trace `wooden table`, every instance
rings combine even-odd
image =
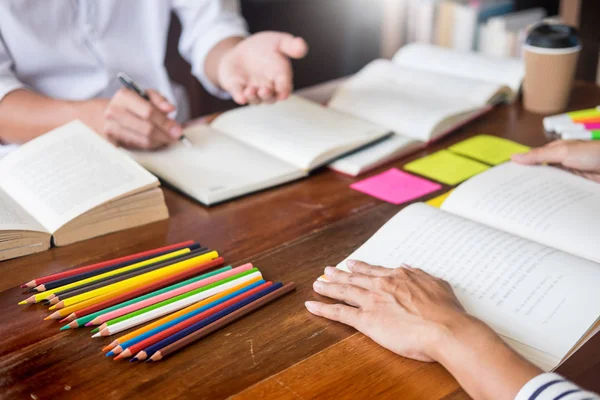
[[[304,308],[303,301],[319,298],[310,287],[326,265],[334,265],[360,245],[402,207],[385,203],[350,189],[347,185],[356,180],[323,169],[307,179],[207,209],[169,190],[165,191],[171,215],[170,220],[34,255],[0,263],[0,398],[39,399],[73,398],[78,399],[174,398],[215,399],[231,397],[240,399],[273,398],[279,399],[370,398],[461,399],[467,397],[450,375],[437,364],[420,363],[399,357],[375,345],[367,338],[345,326],[312,316]],[[24,297],[18,285],[33,278],[80,265],[157,247],[192,238],[223,253],[228,263],[235,265],[251,261],[271,280],[294,281],[299,285],[297,291],[160,363],[136,365],[104,358],[100,350],[111,339],[91,339],[88,329],[60,332],[56,323],[41,320],[48,314],[41,306],[16,306]],[[403,163],[479,133],[493,134],[534,146],[546,142],[539,116],[524,112],[519,105],[500,107],[428,149],[380,168],[401,167]],[[600,391],[600,335],[589,342],[560,368],[559,372],[592,390]],[[600,87],[579,83],[575,89],[570,109],[579,109],[600,104]]]

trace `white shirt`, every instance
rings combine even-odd
[[[178,47],[181,54],[192,66],[192,72],[208,91],[216,95],[224,95],[207,79],[204,69],[205,60],[210,50],[220,41],[229,37],[247,35],[246,24],[236,11],[240,8],[236,0],[0,0],[0,102],[10,92],[19,88],[28,88],[43,95],[64,100],[85,100],[93,98],[109,98],[121,87],[115,77],[118,71],[127,72],[142,88],[155,88],[175,104],[179,103],[164,65],[171,11],[175,11],[182,23],[182,33]]]
[[[544,373],[530,380],[519,392],[514,400],[600,400],[600,396],[591,392],[586,391],[574,384],[566,380],[561,376],[555,373]]]

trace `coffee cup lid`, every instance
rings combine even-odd
[[[532,46],[553,49],[560,49],[574,47],[579,45],[578,31],[574,28],[570,26],[562,24],[558,24],[540,23],[531,30],[528,35],[526,40],[526,44]]]

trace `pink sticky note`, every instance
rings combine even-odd
[[[379,199],[395,204],[401,204],[415,199],[441,189],[441,185],[399,170],[395,168],[390,169],[390,170],[350,185],[352,189],[359,191]]]

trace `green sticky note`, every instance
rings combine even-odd
[[[510,140],[488,135],[479,135],[468,139],[449,147],[450,151],[493,165],[497,165],[510,160],[511,154],[522,153],[529,151],[529,147]]]
[[[409,163],[404,166],[404,169],[449,185],[455,185],[471,177],[484,171],[490,167],[477,161],[472,160],[453,153],[447,150],[442,150],[433,154]]]

